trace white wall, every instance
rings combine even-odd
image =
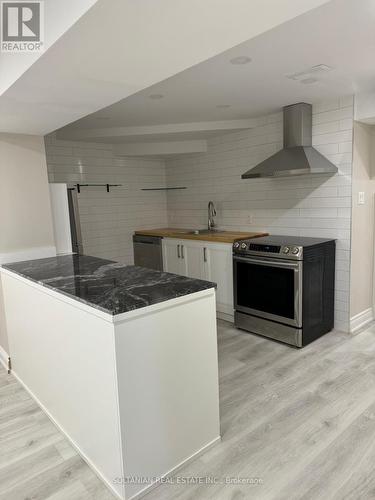
[[[313,105],[313,143],[318,150],[339,167],[339,173],[333,177],[321,176],[309,176],[281,179],[241,180],[240,175],[282,147],[282,112],[259,118],[259,125],[254,129],[228,134],[209,140],[207,153],[167,160],[167,181],[169,186],[177,185],[188,187],[186,191],[172,191],[168,193],[168,207],[169,225],[188,227],[205,226],[207,222],[207,202],[213,199],[218,209],[217,221],[220,228],[268,232],[274,234],[313,236],[337,239],[337,255],[335,325],[340,329],[349,330],[349,277],[350,255],[351,188],[352,152],[353,98],[349,97]]]
[[[11,134],[0,134],[0,225],[1,229],[0,252],[0,263],[26,251],[33,251],[43,248],[54,247],[54,243],[49,192],[45,151],[43,137]]]
[[[128,264],[133,264],[133,251],[132,236],[135,229],[165,227],[167,223],[166,196],[165,191],[141,191],[141,188],[166,186],[164,161],[132,158],[115,158],[112,145],[61,141],[57,140],[54,134],[45,137],[48,168],[50,182],[85,183],[107,183],[122,184],[122,186],[113,188],[108,195],[104,187],[83,187],[78,197],[84,250],[85,254],[111,259]]]
[[[374,161],[373,150],[375,143],[375,127],[356,122],[354,128],[353,157],[353,181],[352,185],[353,195],[352,218],[352,243],[351,266],[351,290],[350,313],[351,319],[373,308],[373,279],[374,257],[374,234],[375,214],[374,210],[375,180],[373,176]],[[365,192],[365,205],[358,204],[358,192]]]
[[[0,134],[0,264],[13,261],[48,256],[55,253],[47,172],[43,137],[11,134]],[[2,295],[0,286],[0,345],[8,352],[8,344],[6,336]]]

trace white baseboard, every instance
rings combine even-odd
[[[123,500],[125,497],[125,492],[122,497],[119,493],[113,486],[101,473],[92,462],[69,435],[61,425],[55,419],[48,410],[31,390],[16,373],[12,369],[12,374],[36,403],[43,411],[57,428],[66,438],[72,446],[82,458],[98,477],[101,481],[105,483],[110,490],[119,500]],[[125,489],[122,487],[123,491]]]
[[[39,259],[44,258],[56,256],[56,247],[52,246],[44,247],[31,248],[9,253],[4,253],[0,254],[0,265],[8,263],[19,262],[29,260]]]
[[[350,319],[350,333],[354,333],[365,326],[369,323],[374,320],[374,312],[372,308],[369,308],[354,316]]]
[[[9,359],[10,359],[8,354],[0,345],[0,364],[4,366],[4,367],[8,372],[9,366]]]

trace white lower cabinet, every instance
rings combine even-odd
[[[223,243],[210,243],[206,245],[207,250],[208,270],[208,274],[206,278],[210,281],[217,283],[216,299],[217,305],[217,310],[222,313],[229,315],[233,317],[234,312],[233,295],[233,272],[232,249],[232,245]]]
[[[165,271],[176,274],[187,276],[187,268],[185,256],[186,252],[184,250],[182,241],[177,239],[169,239],[165,238],[162,242],[163,252],[163,267]]]
[[[209,274],[207,258],[207,250],[204,249],[203,245],[199,244],[195,241],[184,240],[184,247],[186,256],[187,276],[194,278],[200,279],[209,280]]]
[[[232,253],[232,245],[228,243],[214,243],[202,241],[169,239],[165,238],[163,241],[163,256],[164,270],[172,273],[184,275],[189,277],[211,281],[217,283],[216,297],[217,307],[217,311],[227,316],[233,317],[233,276]]]

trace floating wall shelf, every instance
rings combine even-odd
[[[187,187],[161,187],[159,188],[144,188],[140,190],[145,191],[153,191],[170,190],[178,190],[187,189]]]
[[[111,187],[116,187],[123,186],[120,184],[79,184],[79,183],[74,186],[76,187],[71,189],[77,189],[77,192],[80,193],[81,191],[81,187],[106,187],[107,192],[109,193]]]

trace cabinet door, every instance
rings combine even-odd
[[[187,276],[187,251],[184,241],[176,239],[169,239],[165,238],[167,239],[163,239],[163,261],[164,271],[176,274]]]
[[[183,254],[186,264],[186,275],[193,278],[200,279],[205,279],[204,266],[204,255],[203,246],[199,243],[200,244],[193,243],[189,243],[186,239],[183,243]]]
[[[179,274],[180,274],[184,276],[190,276],[188,273],[188,259],[189,251],[185,241],[183,240],[179,240],[178,243],[179,243],[179,247],[180,261],[180,267],[178,275]]]
[[[207,279],[216,283],[217,285],[216,297],[217,303],[217,309],[222,312],[233,315],[233,274],[232,251],[232,246],[229,244],[217,244],[207,243],[208,276]]]
[[[164,271],[176,274],[183,274],[183,261],[181,257],[181,241],[174,239],[163,239],[163,259]]]

